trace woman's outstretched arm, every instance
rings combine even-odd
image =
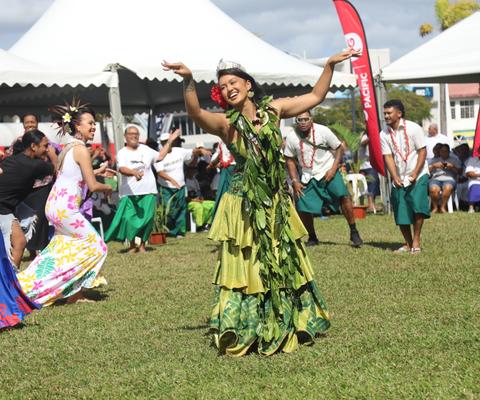
[[[320,77],[313,88],[311,92],[300,96],[289,98],[280,98],[272,101],[272,106],[279,111],[280,118],[288,118],[296,116],[313,108],[322,102],[328,92],[333,75],[335,65],[348,59],[353,56],[357,56],[360,54],[352,50],[347,50],[329,58]]]
[[[219,137],[226,142],[227,139],[228,127],[229,125],[226,116],[222,113],[212,113],[201,108],[198,98],[192,73],[183,63],[173,63],[163,62],[162,65],[165,71],[172,71],[183,78],[183,86],[185,104],[188,115],[204,130]]]

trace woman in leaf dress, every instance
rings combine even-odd
[[[326,330],[330,324],[330,317],[313,277],[313,270],[300,238],[307,234],[287,192],[285,162],[281,149],[282,141],[278,120],[301,114],[322,102],[328,91],[333,74],[334,65],[358,54],[350,50],[331,57],[328,61],[321,76],[310,93],[293,98],[274,99],[262,95],[254,79],[237,63],[221,60],[217,68],[218,88],[214,98],[226,108],[225,114],[208,112],[200,107],[191,71],[182,63],[163,63],[163,67],[183,77],[185,102],[188,115],[204,130],[220,137],[228,146],[235,158],[236,165],[229,191],[223,195],[208,237],[220,242],[219,256],[214,275],[215,297],[210,324],[216,346],[223,355],[242,356],[255,346],[261,354],[270,355],[278,351],[289,352],[295,351],[300,343],[313,343],[314,337]]]
[[[61,299],[68,298],[68,303],[90,301],[83,296],[83,289],[96,287],[106,279],[98,276],[107,254],[107,247],[93,227],[81,213],[80,208],[88,189],[91,192],[111,192],[111,186],[96,181],[95,174],[101,174],[106,167],[93,171],[89,152],[85,143],[93,138],[96,128],[94,111],[74,101],[75,104],[53,108],[62,116],[62,130],[73,136],[60,154],[58,160],[58,175],[47,201],[45,213],[48,220],[55,228],[55,234],[48,245],[25,270],[18,274],[18,279],[22,288],[30,299],[44,306],[48,306]]]

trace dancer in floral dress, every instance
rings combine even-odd
[[[50,243],[30,265],[26,270],[17,275],[23,289],[32,300],[45,306],[50,305],[58,300],[69,297],[68,302],[87,301],[82,292],[82,288],[92,288],[98,286],[98,276],[107,254],[107,247],[96,231],[79,210],[83,200],[86,186],[90,192],[111,192],[111,186],[96,181],[90,159],[90,155],[85,145],[87,141],[93,139],[95,131],[95,115],[92,109],[76,104],[65,107],[56,107],[54,110],[62,114],[63,128],[74,137],[59,156],[58,175],[47,201],[46,212],[47,219],[55,228],[55,233]]]

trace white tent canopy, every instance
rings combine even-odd
[[[66,88],[31,91],[15,90],[0,97],[0,111],[19,106],[32,110],[48,97],[50,104],[72,96],[72,92],[94,106],[99,111],[111,110],[116,141],[119,146],[123,144],[122,125],[122,111],[130,113],[149,110],[156,112],[180,110],[184,108],[180,78],[171,72],[163,71],[161,64],[162,60],[182,61],[192,69],[197,84],[197,93],[204,106],[213,106],[210,96],[211,82],[215,81],[215,69],[220,58],[238,61],[263,85],[268,93],[277,97],[297,95],[303,93],[316,82],[323,69],[288,55],[265,42],[242,27],[207,0],[154,1],[150,0],[121,1],[115,0],[85,0],[80,3],[74,0],[56,0],[45,13],[10,50],[13,55],[26,58],[41,65],[62,69],[65,73],[80,74],[98,73],[107,70],[118,75],[118,87],[81,88],[77,85],[68,97]],[[355,75],[335,73],[330,90],[342,90],[356,86]]]
[[[96,93],[103,93],[103,97],[107,98],[108,88],[119,86],[118,74],[110,72],[86,72],[82,73],[66,72],[56,67],[44,66],[14,55],[0,48],[0,109],[3,113],[12,114],[22,113],[26,111],[42,113],[47,110],[46,105],[51,105],[71,96],[72,88],[76,87],[79,92],[91,94]]]
[[[382,70],[381,75],[383,81],[401,83],[463,83],[480,82],[480,35],[480,12],[477,12],[456,24],[386,67]]]
[[[118,82],[116,75],[109,72],[102,72],[80,73],[64,72],[52,67],[46,67],[42,65],[14,55],[0,48],[0,84],[8,86],[18,85],[23,86],[31,85],[36,87],[42,85],[49,87],[55,85],[60,86],[64,86],[68,85],[73,86],[82,86],[87,87],[91,85],[97,86],[106,85],[107,87],[118,86]]]
[[[10,50],[13,54],[27,58],[42,65],[59,67],[71,72],[102,72],[108,64],[116,63],[131,70],[141,79],[164,81],[180,80],[173,73],[163,71],[161,67],[162,60],[176,61],[181,60],[194,71],[206,71],[198,79],[210,82],[215,79],[214,70],[220,58],[239,61],[262,84],[281,86],[313,85],[321,73],[322,69],[288,55],[265,42],[245,29],[207,0],[152,1],[148,0],[125,1],[111,0],[84,0],[80,7],[75,0],[56,0],[43,16],[35,24]],[[332,83],[333,89],[342,89],[355,86],[355,76],[336,73]],[[84,25],[84,29],[77,30],[71,23]],[[154,97],[150,102],[156,102]]]

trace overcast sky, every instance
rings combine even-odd
[[[311,58],[327,56],[345,47],[343,36],[332,0],[211,0],[226,13],[246,28],[259,36],[264,40],[284,51]],[[390,48],[392,61],[426,41],[417,35],[420,23],[429,22],[436,26],[434,11],[434,0],[351,0],[362,17],[370,48]],[[0,48],[8,49],[29,29],[54,0],[0,0]]]

